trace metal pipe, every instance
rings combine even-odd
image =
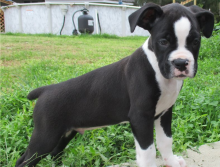
[[[47,8],[48,22],[48,27],[49,33],[53,34],[52,33],[52,22],[51,9],[51,5],[50,4],[46,4]]]
[[[95,9],[95,20],[96,30],[96,34],[99,34],[98,27],[98,23],[97,12],[98,14],[97,9]]]

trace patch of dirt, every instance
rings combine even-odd
[[[187,149],[187,153],[188,157],[185,157],[184,155],[185,162],[186,160],[187,167],[218,167],[220,163],[220,141],[218,142],[212,143],[203,145],[199,147],[199,154],[198,151],[194,151],[189,149]],[[114,165],[110,167],[137,167],[136,163],[135,162],[126,163],[119,165]],[[157,158],[156,164],[160,167],[163,167],[164,165],[162,158]]]
[[[12,67],[19,66],[21,65],[21,61],[13,60],[4,61],[0,60],[0,66],[8,67],[12,66],[14,66]]]

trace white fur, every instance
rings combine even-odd
[[[94,127],[82,128],[75,128],[73,129],[81,134],[85,134],[83,133],[87,130],[92,130],[101,128],[109,126],[110,125],[107,125],[103,126]]]
[[[187,17],[181,17],[179,20],[174,23],[174,29],[175,35],[177,39],[178,46],[177,49],[172,52],[171,53],[168,59],[168,60],[172,62],[174,60],[179,58],[182,59],[188,59],[189,61],[187,66],[186,67],[189,72],[187,75],[184,71],[182,72],[181,72],[177,70],[171,69],[173,71],[173,75],[176,76],[180,75],[181,74],[185,75],[189,77],[194,77],[194,58],[192,54],[189,50],[186,49],[186,41],[187,37],[189,34],[191,28],[191,24]]]
[[[85,134],[83,133],[87,130],[92,130],[105,127],[109,126],[110,125],[106,125],[102,126],[93,127],[81,128],[74,128],[69,131],[65,134],[67,138],[69,136],[72,130],[74,130],[80,133],[81,134]],[[119,124],[128,123],[130,122],[127,121],[122,121],[124,122],[120,122]]]
[[[147,149],[143,150],[140,146],[137,140],[135,138],[136,153],[136,157],[138,166],[141,167],[157,167],[155,162],[156,158],[156,151],[154,143],[150,145]]]
[[[169,79],[164,78],[160,71],[156,57],[156,55],[152,51],[148,49],[148,40],[146,40],[146,41],[142,47],[150,63],[156,74],[156,79],[158,83],[159,87],[161,91],[161,95],[158,102],[157,103],[156,107],[156,111],[155,115],[157,115],[164,111],[165,111],[171,107],[175,102],[179,93],[180,90],[183,83],[183,80]]]
[[[183,158],[175,155],[173,155],[172,146],[172,137],[167,137],[161,125],[161,118],[159,118],[155,121],[156,137],[157,149],[159,150],[165,163],[167,166],[176,167],[186,167],[186,164]]]
[[[169,79],[164,78],[160,71],[158,64],[158,62],[156,56],[152,51],[148,49],[148,40],[147,40],[142,47],[150,63],[156,74],[156,79],[158,83],[159,87],[161,91],[161,94],[157,103],[156,107],[156,111],[155,115],[157,115],[164,111],[166,111],[174,104],[176,100],[180,90],[183,83],[183,80]],[[185,167],[185,161],[181,158],[176,157],[178,156],[173,155],[172,148],[172,138],[167,137],[164,132],[160,124],[160,117],[155,123],[157,138],[156,136],[157,146],[158,146],[163,158],[166,162],[166,164],[171,166],[172,167]],[[151,157],[154,155],[154,151],[152,151],[151,155],[148,151],[149,149],[147,150],[141,150],[143,152],[139,153],[139,154],[147,156],[149,157],[149,154]],[[140,158],[139,159],[140,159],[138,165],[139,165],[143,162],[143,163],[148,160],[145,160],[145,161]],[[138,154],[138,149],[142,149],[136,145],[137,154]],[[139,156],[137,155],[137,161]]]
[[[189,18],[183,17],[182,17],[174,23],[174,31],[177,38],[178,47],[184,48],[186,44],[186,39],[189,34],[189,32],[191,28],[191,24],[189,20],[187,19]]]

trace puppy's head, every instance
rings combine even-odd
[[[205,37],[209,38],[211,36],[214,24],[214,17],[212,13],[206,10],[200,8],[196,6],[187,7],[177,4],[170,4],[162,7],[152,3],[148,3],[138,10],[133,13],[129,16],[129,20],[131,31],[132,33],[137,25],[149,31],[151,35],[148,46],[150,50],[154,52],[157,58],[159,68],[163,76],[168,79],[172,78],[183,79],[187,77],[195,77],[197,70],[197,61],[201,40],[201,36],[200,31]]]

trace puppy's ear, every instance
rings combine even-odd
[[[194,5],[189,7],[192,12],[196,14],[195,15],[198,21],[202,34],[207,38],[209,38],[212,34],[213,29],[214,25],[214,16],[210,11],[206,10],[203,9],[197,6]]]
[[[137,25],[142,28],[150,31],[152,27],[155,22],[155,20],[163,14],[161,7],[153,3],[147,3],[147,4],[136,11],[129,16],[130,30],[132,32],[134,32],[136,25]]]

